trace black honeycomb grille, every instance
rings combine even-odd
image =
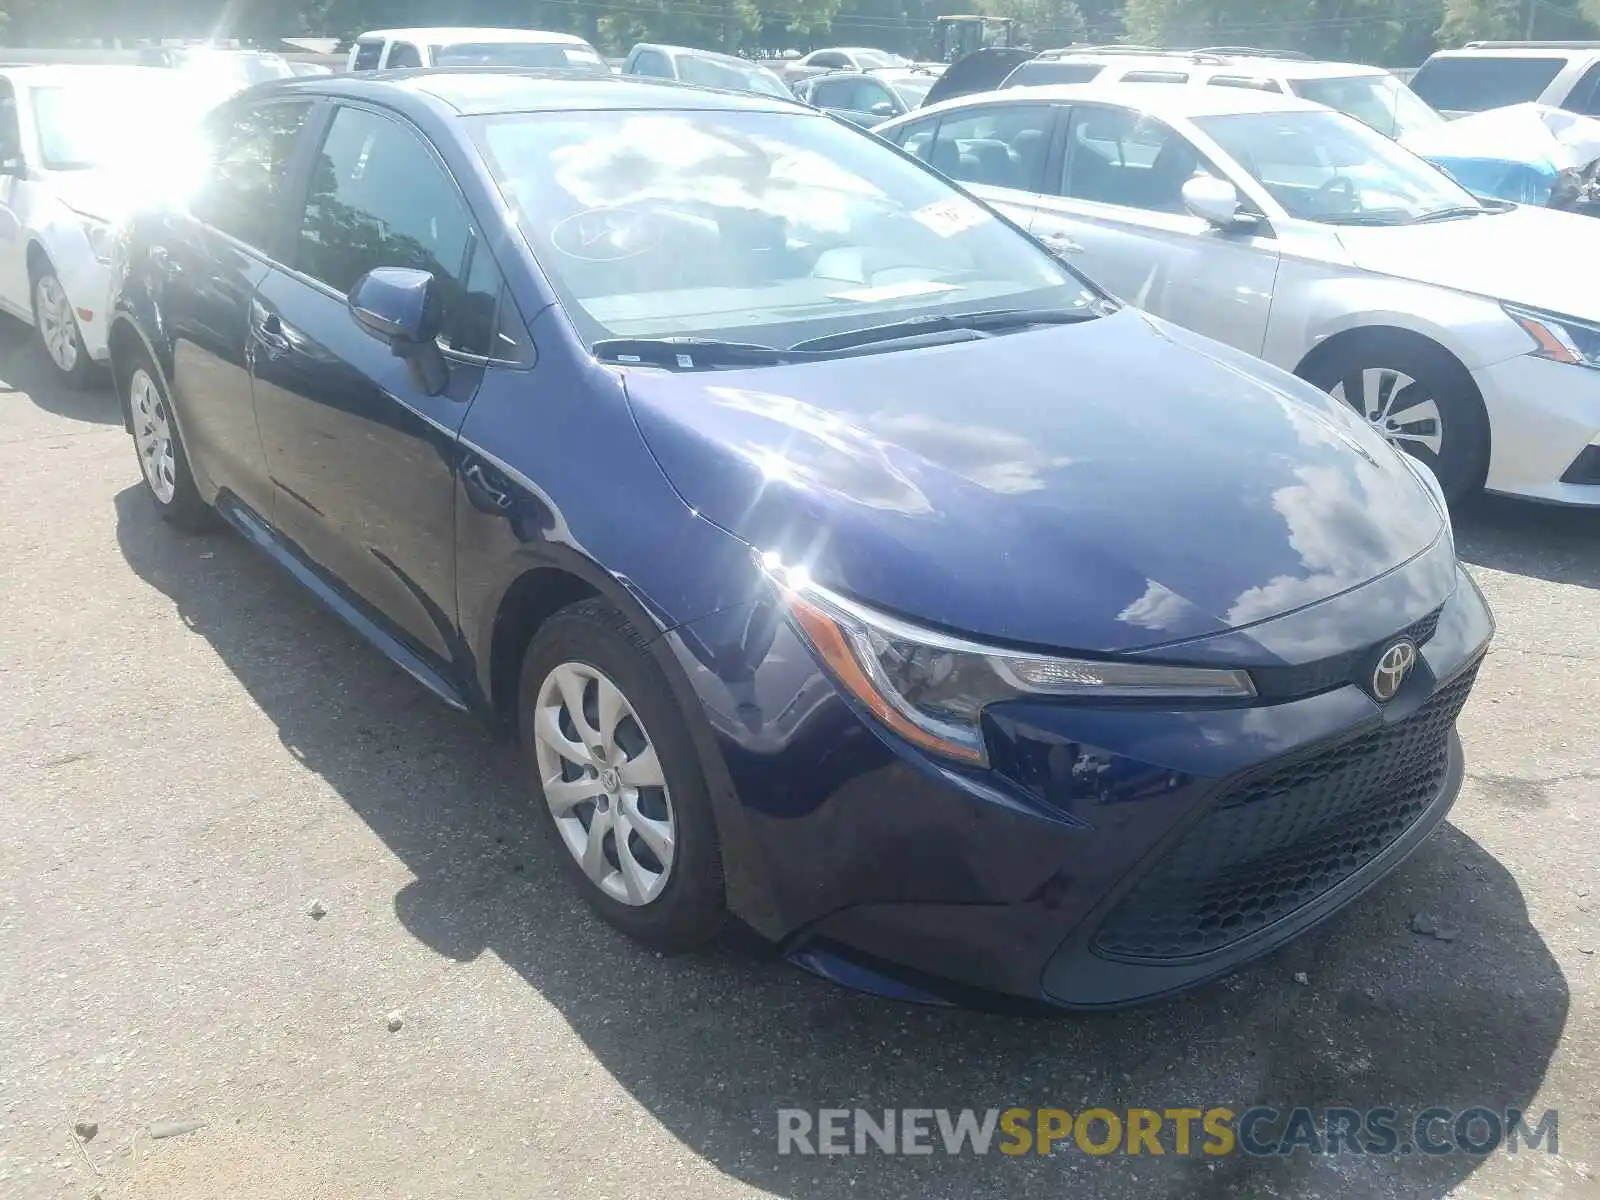
[[[1179,959],[1216,952],[1290,914],[1334,888],[1391,846],[1436,798],[1447,771],[1448,735],[1473,685],[1476,667],[1445,687],[1408,719],[1359,737],[1253,781],[1224,797],[1120,902],[1096,933],[1095,950],[1106,958]]]
[[[1253,668],[1251,674],[1259,695],[1267,699],[1299,698],[1353,683],[1365,688],[1369,686],[1371,669],[1383,649],[1399,638],[1407,638],[1420,648],[1435,635],[1442,613],[1441,606],[1380,643],[1297,666]]]

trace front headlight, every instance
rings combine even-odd
[[[112,258],[116,241],[115,227],[104,220],[73,210],[84,231],[87,240],[96,259],[103,264],[109,264]]]
[[[1535,341],[1534,355],[1554,361],[1600,369],[1600,326],[1575,319],[1507,304],[1504,309]]]
[[[793,620],[845,689],[894,732],[925,750],[977,765],[987,762],[980,722],[982,710],[994,702],[1031,695],[1105,699],[1151,698],[1189,700],[1248,699],[1257,694],[1246,671],[1044,656],[987,646],[914,625],[873,610],[787,573],[768,556],[762,563],[784,597]]]

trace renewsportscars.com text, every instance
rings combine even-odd
[[[1126,1155],[1190,1157],[1219,1156],[1364,1155],[1383,1156],[1515,1153],[1525,1149],[1559,1154],[1557,1110],[1547,1110],[1534,1121],[1520,1109],[1426,1107],[1408,1116],[1395,1109],[1231,1107],[1087,1108],[1077,1112],[1056,1108],[958,1109],[778,1109],[778,1153],[785,1155],[932,1155],[1019,1155],[1079,1152],[1093,1156]]]

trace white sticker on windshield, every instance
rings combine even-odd
[[[911,213],[913,218],[940,236],[948,238],[981,224],[991,219],[991,214],[965,198],[958,197],[924,207]]]
[[[928,281],[905,281],[898,283],[856,289],[830,294],[830,299],[864,302],[873,302],[900,299],[958,290],[958,285]]]

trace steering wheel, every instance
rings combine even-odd
[[[1350,178],[1341,174],[1336,174],[1317,189],[1312,198],[1323,212],[1358,212],[1361,208],[1358,189]],[[1342,197],[1344,205],[1342,209],[1335,209],[1328,203],[1337,197]]]

